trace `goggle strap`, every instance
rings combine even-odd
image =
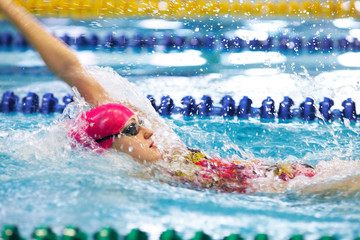
[[[116,134],[115,134],[103,137],[103,138],[95,140],[98,144],[100,142],[103,141],[110,139],[119,134],[120,133]]]
[[[139,131],[138,130],[141,124],[133,123],[131,124],[124,129],[123,132],[106,136],[100,139],[94,140],[98,143],[102,141],[110,139],[114,137],[115,136],[119,135],[124,134],[128,136],[133,136],[137,134],[138,134]],[[135,127],[136,131],[136,133],[126,133],[124,132],[131,128],[134,127]]]

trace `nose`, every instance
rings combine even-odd
[[[145,139],[149,139],[154,133],[153,130],[150,129],[143,126],[141,126],[141,127],[143,134],[143,135]]]

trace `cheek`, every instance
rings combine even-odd
[[[135,138],[129,139],[121,138],[119,139],[118,139],[116,144],[116,148],[122,152],[135,154],[140,153],[140,154],[144,152],[145,151],[144,146],[144,145],[139,139]]]
[[[114,146],[117,150],[118,151],[125,153],[131,156],[136,160],[142,161],[146,160],[153,161],[158,160],[162,157],[161,156],[160,152],[155,152],[149,148],[145,147],[148,146],[140,139],[133,137],[135,138],[128,139],[130,138],[117,139],[116,141],[116,145]]]
[[[125,139],[121,137],[120,138],[115,140],[114,145],[115,148],[119,151],[127,153],[131,149],[131,145],[132,145],[130,142]]]

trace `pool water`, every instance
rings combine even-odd
[[[257,233],[268,233],[272,239],[285,239],[294,234],[304,234],[307,239],[316,239],[323,235],[333,235],[342,239],[351,239],[359,235],[360,223],[359,191],[336,190],[305,193],[298,189],[316,184],[324,185],[354,178],[360,174],[359,153],[359,123],[340,122],[325,123],[320,120],[309,122],[295,120],[284,123],[262,121],[256,118],[247,120],[225,119],[218,117],[186,119],[178,114],[164,119],[188,147],[203,149],[207,154],[228,158],[259,159],[270,164],[277,162],[301,162],[319,166],[324,173],[313,179],[298,178],[284,192],[270,193],[264,190],[254,194],[221,193],[206,189],[194,189],[171,180],[154,169],[143,167],[122,154],[111,152],[99,155],[90,151],[74,150],[65,132],[65,124],[60,113],[52,115],[12,113],[0,115],[0,138],[2,142],[0,153],[0,225],[9,223],[18,225],[24,236],[29,237],[34,227],[44,224],[49,225],[59,234],[66,224],[75,224],[88,233],[92,233],[104,226],[112,226],[121,234],[126,234],[133,228],[138,228],[149,233],[151,239],[156,239],[163,230],[170,228],[175,229],[183,238],[191,238],[195,231],[202,230],[217,240],[231,233],[238,233],[250,240]],[[317,105],[325,96],[335,100],[335,108],[341,109],[341,102],[349,97],[358,102],[359,66],[346,65],[353,57],[340,52],[329,54],[269,55],[258,52],[242,53],[234,53],[188,51],[167,53],[158,52],[148,53],[100,51],[77,51],[84,63],[111,67],[135,85],[143,95],[152,94],[159,104],[161,96],[169,94],[179,107],[182,96],[191,95],[198,101],[203,94],[211,95],[216,106],[224,94],[232,95],[237,103],[245,95],[251,97],[254,106],[260,106],[262,100],[270,96],[276,101],[276,108],[284,96],[292,97],[297,106],[307,97],[312,97]],[[50,74],[33,50],[20,51],[15,49],[0,52],[0,92],[11,90],[23,98],[30,90],[42,96],[45,92],[52,92],[59,98],[72,91],[69,87]],[[289,31],[306,36],[311,36],[321,29],[320,33],[336,35],[349,34],[349,30],[359,27],[359,22],[351,19],[342,25],[335,21],[233,21],[225,19],[213,25],[213,20],[177,22],[177,27],[165,30],[188,33],[215,30],[229,32],[237,28],[259,32],[255,27],[265,23],[277,26],[273,34]],[[52,31],[97,31],[103,34],[109,31],[129,32],[137,30],[150,31],[141,20],[132,20],[135,30],[124,20],[102,20],[90,22],[64,20],[60,21],[43,20]],[[177,65],[179,58],[194,60],[188,65]],[[114,79],[103,79],[102,84],[112,88]],[[0,29],[14,31],[8,24],[1,22]],[[99,76],[108,69],[94,69]],[[258,58],[258,63],[250,58],[251,54]],[[231,59],[245,60],[238,64]]]

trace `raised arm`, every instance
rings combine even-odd
[[[0,9],[9,19],[22,33],[32,45],[37,50],[48,67],[59,77],[71,86],[76,86],[81,95],[85,98],[86,101],[96,106],[103,104],[101,103],[113,101],[103,87],[89,74],[85,70],[82,66],[73,52],[63,42],[46,31],[42,25],[24,8],[12,0],[0,0]]]

